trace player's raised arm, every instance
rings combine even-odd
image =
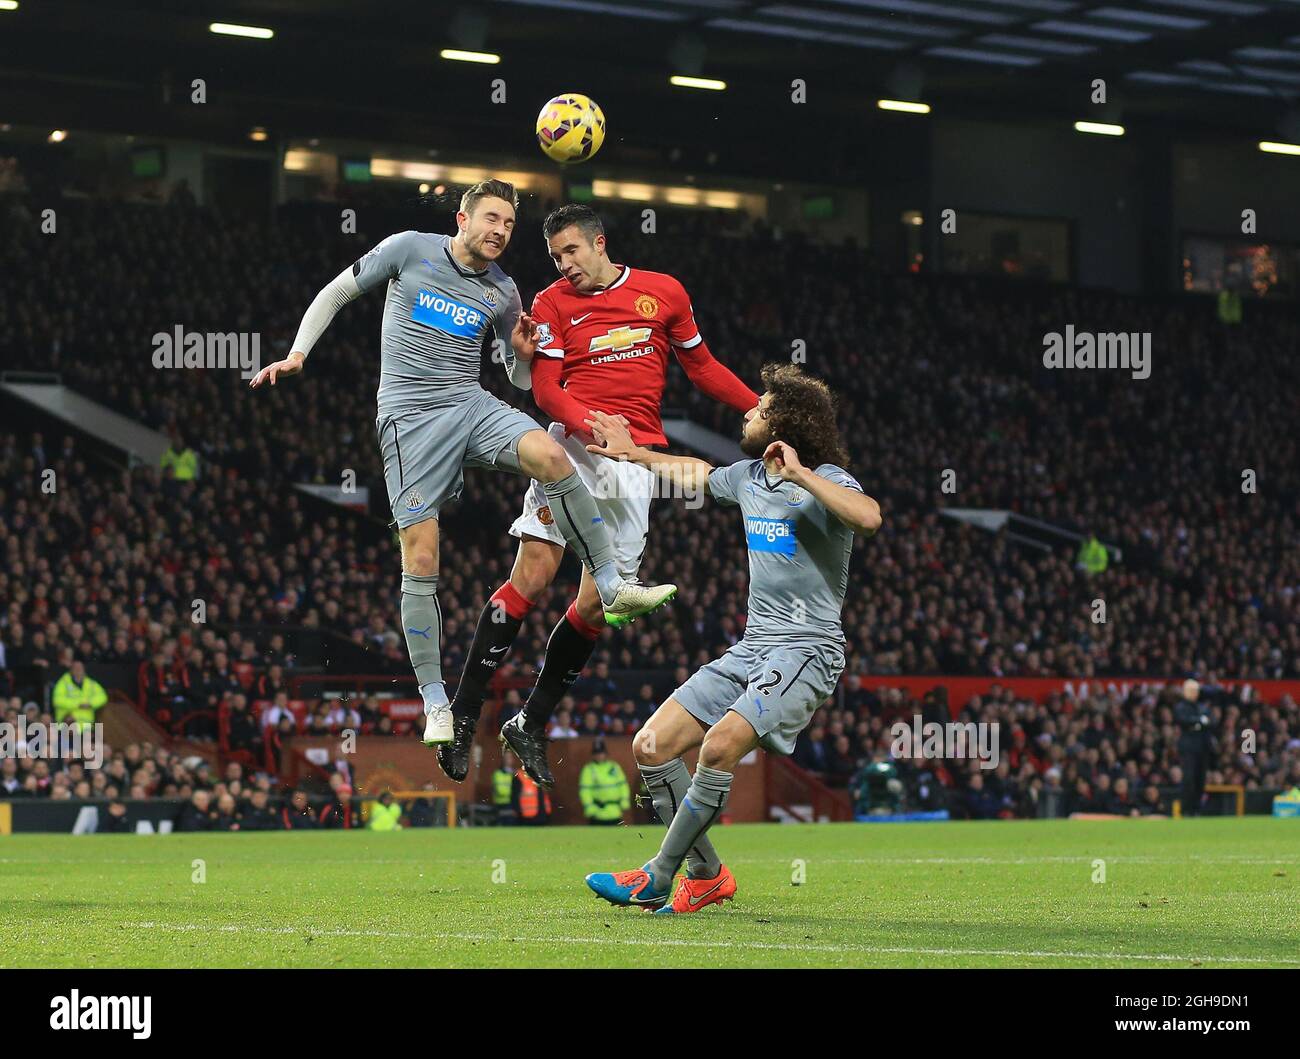
[[[626,459],[649,469],[660,477],[685,491],[707,491],[709,475],[714,468],[711,464],[701,459],[658,452],[635,445],[623,417],[612,417],[600,411],[593,411],[585,423],[600,443],[587,445],[587,450],[614,459]]]
[[[318,292],[304,316],[288,357],[264,368],[250,382],[250,387],[255,388],[269,380],[274,386],[277,377],[295,374],[301,371],[312,348],[341,308],[364,293],[397,277],[401,271],[407,252],[416,233],[408,231],[392,235],[384,239]]]
[[[800,461],[796,450],[789,444],[778,440],[769,443],[762,458],[772,473],[803,488],[821,503],[833,515],[856,534],[871,536],[879,529],[883,522],[878,502],[857,489],[835,483],[804,466]]]
[[[275,386],[278,377],[297,374],[302,370],[307,356],[316,342],[340,309],[361,294],[353,270],[350,266],[318,292],[304,315],[289,355],[259,371],[250,382],[250,387],[255,388],[268,381]]]

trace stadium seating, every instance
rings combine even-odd
[[[1253,302],[1239,327],[1220,324],[1208,299],[1134,299],[1099,291],[881,273],[859,247],[814,245],[736,216],[661,209],[656,235],[642,235],[632,212],[608,211],[613,258],[680,276],[712,349],[752,385],[763,362],[790,359],[795,342],[840,395],[851,470],[882,505],[886,525],[874,541],[858,542],[844,619],[851,675],[915,673],[1300,679],[1300,550],[1295,546],[1300,474],[1293,423],[1295,316]],[[292,675],[312,660],[269,637],[299,630],[357,652],[369,673],[409,674],[396,607],[397,549],[380,516],[384,493],[372,427],[381,298],[370,296],[340,313],[300,379],[253,394],[236,372],[157,370],[150,361],[152,334],[172,329],[260,332],[263,361],[283,353],[317,287],[391,230],[446,227],[446,213],[378,204],[360,211],[364,232],[341,235],[334,205],[282,206],[271,227],[187,205],[150,206],[90,200],[63,203],[58,240],[18,222],[32,204],[15,194],[0,199],[0,357],[7,366],[60,373],[65,383],[150,426],[183,435],[203,460],[197,483],[172,483],[148,466],[122,471],[57,435],[0,434],[0,592],[9,694],[28,696],[21,674],[75,656],[138,670],[141,702],[173,732],[226,738],[230,670],[242,689],[276,660]],[[655,507],[644,576],[684,586],[673,608],[627,633],[606,632],[593,662],[609,667],[603,684],[579,684],[570,703],[575,729],[626,734],[652,706],[639,691],[651,672],[655,697],[743,633],[746,555],[733,511],[661,503]],[[1097,712],[1118,774],[1136,766],[1135,783],[1168,784],[1175,757],[1163,704],[1133,694],[1074,703],[953,702],[973,719],[1001,719],[1032,742],[1049,734],[1052,754],[1011,764],[996,811],[1033,813],[1029,788],[1055,766],[1068,790],[1085,760],[1056,758],[1082,736],[1077,718]],[[522,481],[479,472],[446,515],[441,589],[447,670],[456,673],[486,597],[507,577],[515,546],[505,530],[520,506]],[[939,515],[942,506],[1008,509],[1119,545],[1124,559],[1092,578],[1075,568],[1071,548],[1041,552]],[[1153,333],[1152,377],[1042,368],[1042,334],[1063,327],[1118,329]],[[1300,780],[1300,715],[1291,699],[1264,708],[1230,695],[1223,707],[1257,711],[1271,739],[1263,764],[1222,747],[1221,779],[1266,785]],[[847,784],[884,741],[882,704],[870,694],[848,689],[825,710],[834,781]],[[512,655],[515,676],[538,666],[550,630],[574,592],[573,565],[528,617]],[[554,277],[535,230],[541,204],[531,204],[505,262],[527,299]],[[299,496],[292,483],[335,483],[350,469],[377,499],[368,518]],[[731,436],[739,417],[701,396],[675,371],[664,404]],[[484,376],[495,393],[537,412],[491,363]],[[207,626],[190,622],[192,599],[207,601]],[[54,468],[61,488],[43,494],[39,473]],[[1108,604],[1105,624],[1090,620],[1095,598]],[[1256,472],[1258,491],[1242,491],[1245,470]],[[949,469],[957,492],[940,490]]]

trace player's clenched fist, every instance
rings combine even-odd
[[[273,363],[260,370],[250,381],[250,388],[257,388],[264,382],[269,381],[271,385],[275,385],[278,377],[295,375],[301,372],[305,358],[304,354],[300,352],[292,352],[284,359]]]
[[[599,411],[591,411],[591,417],[584,421],[595,437],[604,443],[586,445],[587,451],[607,456],[614,459],[630,456],[638,447],[633,441],[628,429],[628,420],[622,415],[614,417]]]
[[[768,445],[763,454],[763,461],[768,465],[770,470],[784,480],[794,480],[804,473],[805,469],[799,460],[796,450],[786,442],[774,441]]]

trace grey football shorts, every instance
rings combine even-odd
[[[530,416],[482,390],[461,403],[381,416],[376,424],[390,506],[399,529],[438,516],[442,504],[459,497],[464,486],[463,470],[467,467],[492,468],[521,473],[517,444],[525,432],[542,428]]]
[[[795,641],[778,646],[753,646],[741,640],[717,659],[703,666],[672,694],[691,715],[712,728],[730,710],[735,710],[751,724],[765,749],[785,755],[793,753],[796,737],[807,726],[816,710],[831,696],[846,663],[840,646],[822,641]]]

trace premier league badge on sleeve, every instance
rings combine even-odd
[[[540,323],[537,327],[537,343],[539,347],[544,347],[549,345],[552,341],[552,335],[548,323]]]

